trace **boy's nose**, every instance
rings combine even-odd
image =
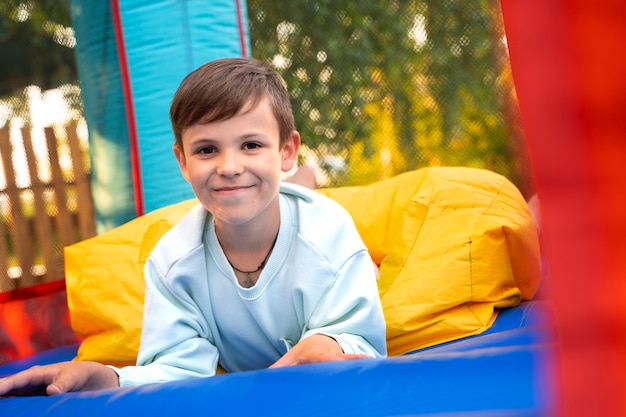
[[[241,173],[241,166],[239,162],[239,158],[231,152],[223,151],[219,158],[217,169],[218,174],[225,176],[233,176],[237,175]]]

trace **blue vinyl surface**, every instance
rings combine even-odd
[[[496,321],[503,320],[508,326],[498,323],[501,330],[398,357],[376,360],[334,362],[220,375],[214,377],[102,391],[66,394],[53,397],[16,397],[0,399],[0,416],[55,416],[172,415],[181,413],[204,415],[270,415],[315,416],[321,415],[400,416],[547,416],[555,406],[549,369],[551,338],[549,322],[542,321],[535,302],[525,304],[500,315]],[[71,359],[77,346],[67,346],[0,367],[0,374],[8,374],[35,364]]]

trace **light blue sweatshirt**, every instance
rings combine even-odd
[[[325,334],[337,340],[345,353],[364,353],[373,357],[386,356],[385,326],[373,264],[349,214],[336,202],[302,187],[283,183],[280,195],[280,229],[274,249],[256,284],[250,288],[241,288],[217,240],[212,216],[200,205],[195,207],[159,241],[146,263],[145,270],[146,294],[141,345],[136,365],[117,369],[121,386],[127,386],[214,375],[218,364],[230,372],[267,368],[302,339],[315,334]]]

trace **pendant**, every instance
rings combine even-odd
[[[243,286],[247,288],[251,288],[254,284],[250,276],[250,273],[248,273],[247,272],[246,277],[243,283]]]

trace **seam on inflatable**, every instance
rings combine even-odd
[[[195,60],[194,57],[192,44],[191,39],[191,35],[189,27],[189,10],[187,2],[181,2],[181,13],[183,17],[181,24],[183,35],[185,55],[186,55],[188,72],[191,72],[194,68],[194,64]]]

